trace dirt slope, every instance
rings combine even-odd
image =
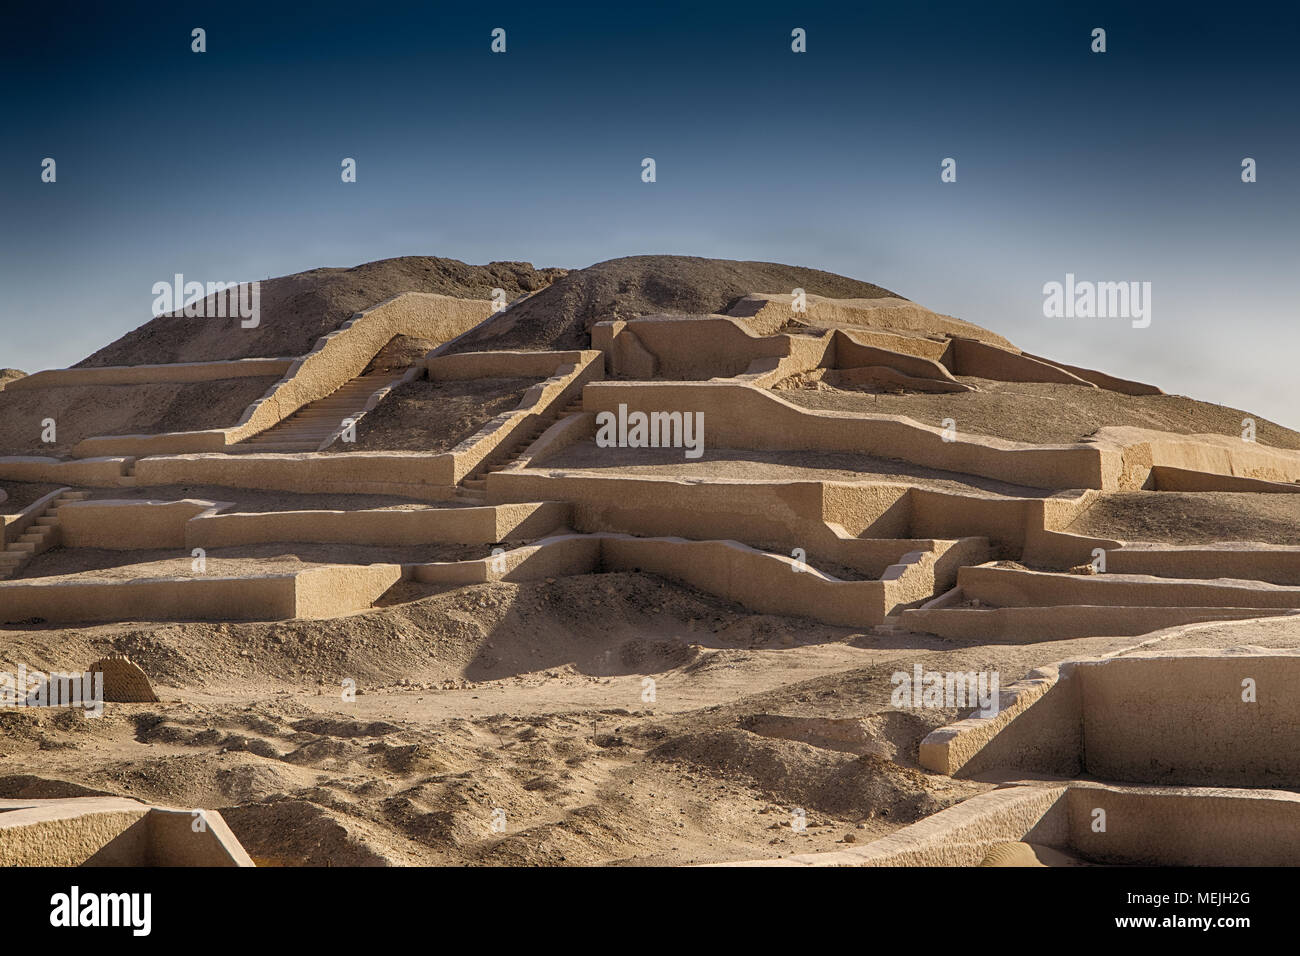
[[[159,316],[85,359],[77,367],[174,363],[257,357],[285,357],[306,354],[320,336],[334,330],[354,313],[370,307],[391,296],[406,291],[432,292],[456,297],[489,299],[494,288],[504,288],[509,298],[541,289],[565,273],[559,269],[536,269],[530,263],[496,262],[479,267],[448,258],[416,256],[380,260],[348,268],[323,268],[261,281],[261,322],[257,328],[244,330],[236,319]]]
[[[572,272],[460,343],[450,351],[474,351],[486,349],[568,349],[588,347],[590,326],[600,320],[663,312],[698,314],[721,312],[740,297],[757,292],[788,292],[798,286],[812,294],[840,298],[877,298],[897,295],[873,284],[814,269],[771,263],[661,255],[614,259]]]

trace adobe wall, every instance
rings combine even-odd
[[[590,350],[576,351],[492,351],[431,355],[425,358],[425,366],[430,379],[436,381],[454,381],[496,377],[519,377],[550,378],[561,366],[583,364],[591,359]]]
[[[1300,752],[1288,744],[1300,719],[1300,699],[1293,693],[1300,675],[1300,655],[1283,651],[1230,652],[1196,650],[1159,653],[1152,651],[1071,662],[1037,670],[1002,691],[1002,711],[993,718],[972,717],[931,733],[920,745],[920,763],[929,770],[960,776],[1022,772],[1091,777],[1126,783],[1197,786],[1294,787],[1300,782]],[[1252,680],[1253,701],[1243,700],[1243,681]]]
[[[166,866],[251,867],[255,865],[219,812],[212,810],[202,810],[203,827],[196,833],[194,828],[195,818],[192,810],[153,807],[143,821],[148,828],[148,855],[141,865]]]
[[[1276,448],[1256,442],[1243,441],[1239,436],[1208,434],[1183,435],[1125,426],[1109,426],[1099,430],[1093,439],[1098,445],[1120,449],[1122,465],[1116,487],[1122,491],[1154,487],[1157,479],[1153,475],[1153,469],[1162,467],[1189,472],[1290,483],[1300,480],[1300,451]],[[1230,486],[1208,490],[1241,490]]]
[[[389,494],[429,501],[447,500],[455,496],[456,458],[450,453],[432,455],[410,452],[369,452],[322,455],[304,454],[277,454],[153,456],[139,459],[135,465],[135,485],[165,485],[193,483],[308,493],[344,493]]]
[[[631,363],[625,362],[623,352],[614,346],[614,341],[630,334],[634,336],[638,345],[652,356],[654,361],[653,374],[660,377],[682,380],[696,380],[741,375],[757,359],[767,358],[780,359],[791,354],[790,337],[783,335],[757,336],[736,319],[723,316],[688,316],[650,315],[614,324],[601,322],[602,342],[611,349],[611,374],[630,375],[646,371],[644,359],[633,353]],[[823,354],[831,344],[828,338],[817,341]]]
[[[901,623],[910,630],[952,639],[989,643],[1030,643],[1096,636],[1135,636],[1174,626],[1208,621],[1241,619],[1286,614],[1285,610],[1241,607],[1121,606],[1066,605],[1049,607],[957,608],[936,608],[903,610]]]
[[[0,623],[40,617],[51,623],[148,620],[283,620],[296,616],[294,575],[270,575],[261,577],[235,578],[206,577],[52,583],[0,582]]]
[[[505,551],[498,555],[470,561],[423,563],[409,566],[412,578],[420,582],[460,586],[497,581],[520,582],[591,573],[599,570],[602,542],[598,537],[578,535],[558,535],[526,546]]]
[[[488,476],[488,494],[495,501],[561,500],[572,504],[572,528],[588,532],[618,532],[642,535],[735,539],[788,554],[795,548],[803,548],[813,561],[819,557],[855,568],[869,577],[877,577],[909,551],[933,547],[934,540],[909,538],[908,487],[902,484],[858,485],[801,481],[781,482],[716,481],[699,482],[662,478],[638,478],[507,470]],[[869,528],[872,538],[856,538]]]
[[[337,617],[370,608],[375,600],[403,578],[403,566],[394,564],[377,564],[364,566],[346,565],[312,568],[296,573],[294,580],[294,595],[295,601],[293,617],[307,619],[324,619]]]
[[[105,436],[84,440],[73,449],[73,454],[82,457],[111,454],[197,453],[218,451],[270,428],[311,402],[324,397],[363,373],[372,358],[395,336],[404,334],[443,342],[473,327],[493,313],[491,301],[462,299],[427,293],[402,293],[356,315],[333,332],[321,337],[311,352],[293,362],[281,380],[262,398],[252,404],[231,428],[144,436]]]
[[[0,478],[17,481],[64,483],[71,486],[113,487],[125,484],[121,480],[130,459],[122,457],[90,458],[74,460],[66,460],[54,458],[17,456],[13,457],[0,457]]]
[[[376,598],[403,577],[400,565],[316,567],[292,574],[256,576],[239,578],[221,577],[159,578],[118,581],[83,581],[50,583],[0,582],[0,623],[38,617],[52,623],[100,621],[269,620],[333,617],[369,608]]]
[[[1054,489],[1106,487],[1112,467],[1119,469],[1115,452],[1094,445],[1036,446],[983,436],[959,436],[957,441],[945,442],[941,429],[896,416],[873,416],[801,409],[764,390],[741,384],[721,383],[596,382],[584,389],[584,411],[616,411],[621,402],[631,411],[679,410],[704,412],[705,442],[712,447],[846,452],[900,459],[929,467],[968,473],[1033,487]]]
[[[1039,382],[1078,385],[1089,388],[1097,388],[1094,384],[1053,364],[968,338],[953,338],[945,360],[955,374],[1011,382]]]
[[[758,551],[735,541],[697,541],[678,538],[639,538],[617,534],[559,535],[492,557],[471,561],[411,565],[411,577],[422,582],[461,585],[496,580],[516,581],[597,571],[646,571],[742,604],[758,612],[800,616],[832,625],[861,627],[879,623],[884,620],[886,587],[882,581],[837,581],[812,568],[797,570],[793,559]]]
[[[1130,395],[1151,395],[1166,394],[1156,386],[1121,378],[1095,370],[1068,364],[1022,351],[1023,356],[1058,367],[1075,375],[1084,380],[1104,389]]]
[[[1093,575],[1062,574],[993,567],[963,567],[958,573],[958,582],[966,596],[994,606],[1033,607],[1064,605],[1100,605],[1134,607],[1173,606],[1178,605],[1201,608],[1300,608],[1300,588],[1276,585],[1253,581],[1187,581],[1139,575],[1120,575],[1111,572]]]
[[[1071,785],[1065,799],[1071,848],[1090,860],[1108,865],[1164,866],[1293,866],[1300,853],[1300,795],[1278,790],[1202,790],[1120,787],[1081,782]],[[1094,831],[1095,810],[1105,810],[1105,832]]]
[[[1077,662],[1061,667],[1066,678],[1080,681],[1086,770],[1089,775],[1115,781],[1166,784],[1285,787],[1300,786],[1300,750],[1290,745],[1300,721],[1300,699],[1294,691],[1300,684],[1300,656],[1284,652],[1229,654],[1202,651],[1158,656],[1151,653],[1103,660]],[[1243,702],[1243,679],[1254,679],[1257,703]]]
[[[759,552],[733,541],[702,541],[604,536],[601,562],[607,570],[639,570],[653,572],[736,602],[761,613],[793,615],[841,626],[864,626],[882,623],[885,615],[885,587],[881,581],[837,581],[810,567],[798,572],[793,559]]]
[[[895,297],[883,297],[871,299],[834,299],[810,294],[806,295],[806,312],[797,314],[792,311],[793,294],[758,293],[742,297],[727,314],[743,319],[757,334],[771,334],[793,317],[812,325],[830,326],[841,325],[866,325],[874,328],[903,330],[927,334],[964,335],[1006,348],[1014,348],[1009,341],[994,333],[955,318],[937,313],[908,300]]]
[[[188,383],[250,377],[281,376],[288,372],[296,359],[290,358],[248,358],[240,360],[155,365],[109,366],[59,369],[43,371],[12,381],[7,388],[12,391],[63,386],[130,385],[165,383]]]
[[[113,550],[180,548],[186,547],[186,525],[192,518],[230,504],[194,499],[167,501],[110,500],[94,499],[69,503],[59,508],[58,523],[62,546],[67,547],[99,548]]]
[[[972,716],[929,733],[919,745],[919,763],[926,769],[952,776],[970,777],[991,772],[1010,774],[1019,769],[1065,777],[1076,776],[1082,771],[1082,728],[1079,684],[1061,680],[1059,667],[1054,665],[1032,670],[1025,678],[1008,684],[1000,681],[999,713],[990,717]]]
[[[1151,468],[1151,483],[1156,491],[1191,492],[1300,493],[1300,484],[1220,474],[1210,474],[1167,466],[1157,465]]]
[[[1107,571],[1112,573],[1135,574],[1194,579],[1232,578],[1259,581],[1288,586],[1300,586],[1300,548],[1254,544],[1249,546],[1211,546],[1192,548],[1172,547],[1128,546],[1106,552]]]
[[[834,334],[835,346],[835,367],[841,369],[869,366],[887,366],[914,377],[939,380],[950,383],[955,383],[952,373],[942,364],[935,359],[856,341],[855,336],[837,329]]]
[[[148,813],[150,807],[137,801],[114,797],[85,797],[74,799],[46,800],[0,800],[0,862],[0,866],[76,867],[83,864]]]
[[[514,537],[536,538],[566,523],[570,506],[561,502],[532,503],[406,511],[384,510],[330,511],[287,511],[281,512],[216,514],[191,520],[183,528],[185,548],[213,548],[279,542],[329,543],[392,546],[406,546],[430,543],[487,544]]]

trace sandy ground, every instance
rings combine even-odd
[[[1019,486],[977,476],[920,467],[906,462],[863,455],[798,451],[767,451],[708,447],[706,431],[706,448],[699,459],[686,459],[681,449],[598,448],[593,438],[576,443],[541,461],[537,470],[605,472],[631,476],[698,477],[760,481],[816,480],[905,482],[916,486],[965,494],[981,494],[993,496],[1046,497],[1054,492]]]
[[[279,380],[276,376],[253,377],[182,384],[68,386],[0,392],[0,455],[61,456],[82,439],[106,435],[145,434],[235,426],[250,403],[259,399]],[[48,444],[42,441],[43,420],[53,418],[56,425],[56,441]]]
[[[1208,433],[1240,436],[1244,417],[1255,418],[1259,443],[1300,450],[1300,434],[1241,410],[1176,395],[1132,396],[1079,386],[1041,383],[1014,383],[962,377],[958,381],[976,386],[980,391],[939,394],[893,394],[832,388],[822,383],[820,388],[778,388],[775,393],[784,400],[808,409],[905,416],[938,428],[946,417],[954,419],[958,432],[1038,444],[1060,444],[1081,441],[1105,426],[1131,426],[1188,434]]]
[[[0,796],[65,794],[73,786],[176,805],[217,807],[262,865],[682,863],[779,856],[876,838],[984,788],[919,770],[915,750],[923,734],[961,715],[953,710],[894,711],[888,704],[895,670],[998,670],[1005,685],[1041,663],[1131,647],[1134,638],[1099,638],[1021,646],[966,647],[921,635],[876,635],[752,613],[648,575],[603,573],[525,585],[480,585],[335,621],[258,624],[109,625],[77,629],[0,631],[6,664],[74,668],[110,651],[128,654],[157,678],[161,705],[111,705],[99,720],[68,712],[0,711]],[[349,703],[340,694],[342,679],[356,680],[360,694]],[[795,807],[806,812],[807,832],[790,827]],[[504,811],[504,832],[492,831],[495,810]],[[647,677],[654,681],[653,700],[645,699]]]
[[[538,381],[530,378],[486,378],[460,381],[433,381],[422,379],[397,386],[383,401],[361,419],[357,426],[357,441],[353,443],[336,442],[327,450],[332,453],[368,451],[427,451],[435,453],[449,451],[498,415],[512,411],[520,404],[525,392]]]

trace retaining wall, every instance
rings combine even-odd
[[[1054,489],[1110,487],[1119,466],[1118,452],[1095,445],[1036,446],[982,436],[943,441],[943,430],[897,416],[873,416],[801,409],[764,390],[738,383],[656,383],[596,382],[582,392],[585,412],[615,411],[624,403],[630,411],[703,411],[706,443],[712,447],[841,452],[904,460],[928,467],[983,476],[1026,486]]]
[[[1111,572],[1093,575],[1063,574],[984,566],[960,568],[957,582],[967,597],[995,607],[1038,607],[1072,605],[1139,607],[1178,606],[1202,608],[1300,608],[1300,588],[1246,580],[1220,579],[1211,581],[1170,579],[1144,575],[1125,575]]]
[[[107,436],[88,439],[75,446],[72,454],[82,457],[122,454],[130,455],[215,452],[259,433],[284,420],[305,405],[329,395],[345,383],[361,375],[373,357],[396,335],[410,335],[442,342],[478,324],[492,313],[491,301],[462,299],[441,295],[411,292],[398,295],[355,315],[336,330],[322,337],[310,353],[294,361],[282,379],[261,399],[249,406],[238,423],[229,428],[153,435]]]
[[[1002,691],[1003,711],[993,718],[972,717],[929,734],[920,745],[920,763],[928,769],[964,777],[992,772],[1007,774],[1028,772],[1070,776],[1087,775],[1113,781],[1162,785],[1294,787],[1300,784],[1300,752],[1288,744],[1300,719],[1300,700],[1293,691],[1300,680],[1300,655],[1286,651],[1224,652],[1198,650],[1167,653],[1141,652],[1124,656],[1068,662],[1039,670]],[[1255,699],[1245,699],[1248,687]]]
[[[314,568],[291,574],[235,578],[205,577],[45,583],[0,582],[0,623],[39,618],[52,623],[100,621],[267,620],[334,617],[363,610],[403,576],[400,565],[338,566]]]
[[[286,374],[295,362],[294,358],[248,358],[239,360],[169,364],[56,369],[43,371],[13,381],[7,386],[10,391],[65,386],[140,385],[163,383],[188,383],[251,377],[261,377]]]
[[[407,511],[381,510],[335,511],[301,511],[219,514],[195,518],[184,526],[184,547],[213,548],[279,542],[328,543],[391,546],[417,545],[426,543],[489,544],[513,538],[535,538],[566,524],[570,506],[560,502],[533,503]]]

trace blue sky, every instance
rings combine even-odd
[[[0,161],[0,365],[35,370],[74,362],[149,318],[153,284],[178,272],[203,281],[248,280],[411,253],[577,267],[624,254],[672,253],[806,264],[876,282],[928,306],[993,328],[1027,350],[1240,407],[1300,428],[1294,380],[1300,357],[1294,274],[1300,261],[1300,25],[1286,7],[1176,4],[910,3],[883,7],[769,3],[624,5],[228,4],[45,5],[17,15],[0,39],[5,122]],[[1042,286],[1069,273],[1088,280],[1152,282],[1152,322],[1044,318]],[[191,28],[207,29],[208,53],[190,53]],[[489,52],[491,29],[507,29],[507,54]],[[807,29],[808,53],[790,52],[791,28]],[[1258,160],[1258,183],[1240,182],[1244,156]],[[957,159],[957,183],[940,183],[942,158]],[[340,182],[342,158],[358,160],[358,182]],[[1107,53],[1089,51],[1092,28],[1107,29]],[[58,182],[40,182],[40,161],[57,159]],[[640,162],[655,157],[658,182],[641,183]]]

